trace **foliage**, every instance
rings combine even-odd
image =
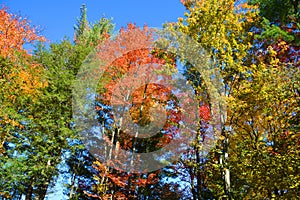
[[[269,20],[273,22],[279,22],[285,24],[295,20],[299,22],[299,9],[300,1],[298,0],[249,0],[249,3],[253,5],[259,5],[260,15],[261,15]]]
[[[187,0],[182,2],[185,6],[187,10],[185,14],[185,18],[179,18],[177,23],[173,28],[190,36],[202,46],[208,53],[211,57],[214,64],[220,71],[225,87],[222,92],[222,96],[229,98],[232,96],[232,91],[239,88],[240,82],[248,72],[249,68],[244,62],[248,52],[251,48],[252,34],[251,27],[257,23],[257,8],[246,4],[238,4],[232,0],[225,0],[217,1],[213,0],[199,1]],[[225,196],[230,197],[230,182],[228,169],[230,165],[227,159],[228,149],[228,138],[231,133],[227,130],[231,127],[233,122],[228,121],[232,118],[230,111],[227,115],[228,123],[223,122],[222,133],[216,153],[211,152],[211,158],[217,157],[217,160],[197,159],[192,162],[187,162],[186,169],[191,178],[191,192],[194,199],[201,199],[211,191],[216,199]],[[201,76],[195,69],[195,67],[187,63],[187,67],[186,76],[190,79],[194,86],[201,101],[210,105],[209,94],[206,94],[205,89],[206,85],[202,83]],[[193,151],[196,158],[199,153],[196,147]],[[218,177],[216,182],[212,181],[214,177]],[[196,144],[201,144],[201,140],[197,140]],[[229,103],[227,109],[232,109]],[[210,152],[203,152],[206,154]]]
[[[56,179],[61,170],[59,165],[66,154],[72,155],[70,159],[79,154],[75,154],[75,150],[78,146],[79,135],[76,133],[72,124],[72,85],[79,67],[86,56],[93,48],[92,44],[92,39],[100,41],[104,39],[106,33],[110,31],[111,25],[108,20],[102,19],[90,28],[93,34],[88,34],[73,43],[65,39],[59,44],[51,44],[49,49],[45,48],[41,42],[34,53],[34,57],[27,55],[25,49],[20,53],[10,50],[19,48],[17,43],[15,47],[11,46],[11,48],[6,55],[12,60],[18,62],[23,60],[27,61],[32,60],[33,69],[29,72],[34,74],[32,75],[28,73],[22,76],[14,75],[14,78],[25,85],[12,85],[14,79],[11,80],[5,91],[11,92],[10,96],[6,95],[3,97],[15,98],[12,102],[9,102],[7,111],[17,107],[15,112],[20,119],[19,123],[12,120],[13,128],[6,126],[3,128],[12,136],[4,140],[6,155],[1,164],[3,171],[1,171],[1,190],[15,198],[19,196],[25,195],[27,199],[37,198],[43,199],[51,187],[55,185]],[[2,62],[8,67],[0,69],[13,73],[14,66],[7,62]],[[45,83],[35,81],[42,75],[48,79]],[[20,33],[24,36],[35,33],[29,31]],[[17,176],[12,175],[16,169],[20,174]],[[28,28],[21,29],[19,26],[18,30],[27,31]],[[3,78],[6,78],[8,73],[4,73]],[[37,88],[30,88],[31,84]],[[74,170],[74,165],[69,168]],[[87,40],[89,44],[82,42]],[[26,66],[23,61],[23,69]],[[29,78],[30,84],[26,84]],[[41,71],[38,66],[45,70]],[[26,93],[22,94],[24,89]],[[16,98],[12,95],[18,95]],[[24,42],[28,39],[24,38]],[[29,75],[34,77],[26,77]]]
[[[300,195],[300,170],[299,166],[300,144],[300,95],[299,0],[248,0],[249,4],[233,0],[181,0],[186,9],[186,14],[175,23],[166,24],[164,29],[178,31],[191,37],[209,54],[213,67],[219,70],[224,86],[219,92],[226,100],[227,112],[222,114],[222,133],[214,148],[207,152],[203,152],[203,146],[210,136],[211,120],[214,116],[211,96],[208,92],[208,84],[204,82],[203,75],[192,64],[174,55],[151,47],[155,35],[147,26],[140,28],[131,23],[125,28],[121,29],[118,36],[112,37],[113,24],[110,19],[102,18],[94,23],[88,23],[86,6],[82,5],[80,15],[74,28],[74,40],[64,39],[58,43],[53,43],[46,47],[44,37],[39,35],[38,28],[31,26],[29,20],[13,14],[3,7],[0,12],[0,199],[44,199],[57,183],[59,174],[64,178],[65,194],[70,199],[286,199],[297,199]],[[94,50],[100,60],[105,61],[118,55],[113,62],[108,63],[99,82],[96,96],[95,109],[106,144],[101,147],[106,153],[104,158],[95,158],[83,145],[80,135],[76,130],[72,112],[72,87],[79,69],[87,56]],[[183,74],[192,86],[197,99],[199,120],[195,122],[198,128],[195,140],[190,144],[190,148],[181,156],[179,161],[159,170],[148,172],[128,172],[121,169],[137,167],[142,164],[137,153],[148,153],[162,148],[180,133],[178,129],[183,115],[173,88],[168,88],[163,86],[173,72],[177,70],[179,61],[183,64],[182,68]],[[156,124],[142,133],[135,132],[126,124],[129,118],[135,126],[146,127],[152,123]],[[160,74],[160,82],[152,83],[149,74]],[[26,49],[24,45],[32,45],[38,43],[33,53]],[[133,154],[129,159],[120,153],[120,149]],[[162,128],[155,131],[156,125]],[[129,111],[126,116],[123,111]]]
[[[24,149],[30,141],[25,139],[27,134],[29,134],[27,121],[30,121],[32,105],[37,101],[41,94],[41,90],[48,86],[48,82],[44,78],[44,68],[37,62],[33,58],[24,48],[24,44],[32,44],[38,41],[45,41],[44,37],[39,36],[36,28],[31,27],[28,20],[10,13],[3,7],[0,11],[0,47],[0,95],[1,99],[0,122],[0,155],[0,165],[2,170],[0,172],[0,194],[8,198],[12,195],[20,196],[26,191],[27,183],[31,181],[27,179],[31,172],[38,169],[31,161],[26,151],[21,153],[14,149]],[[36,158],[36,155],[31,155]]]
[[[286,32],[289,25],[279,27],[275,25],[269,26],[270,22],[264,19],[262,26],[254,20],[255,15],[250,14],[256,9],[245,5],[241,5],[243,9],[234,13],[225,15],[223,20],[222,10],[229,1],[219,1],[219,3],[212,1],[183,1],[190,13],[186,14],[187,20],[179,19],[179,29],[195,38],[198,42],[209,50],[218,60],[220,68],[224,78],[228,107],[227,119],[224,137],[219,138],[225,142],[228,138],[229,156],[228,165],[220,164],[220,158],[224,162],[219,151],[226,152],[226,146],[219,146],[220,150],[210,153],[210,159],[204,163],[207,176],[202,178],[209,184],[205,186],[213,192],[213,196],[222,196],[224,174],[222,177],[218,172],[229,168],[231,173],[231,197],[248,199],[259,198],[293,198],[298,196],[298,161],[299,143],[297,125],[290,123],[298,119],[299,101],[299,94],[298,89],[299,83],[298,56],[299,52],[296,44],[295,46],[297,32],[294,26],[292,31]],[[271,153],[275,149],[284,149],[285,153]],[[218,28],[213,29],[215,23],[220,22]],[[195,75],[192,70],[188,76]],[[234,19],[239,19],[234,23],[230,24]],[[231,1],[232,7],[235,2]],[[216,6],[223,3],[223,6]],[[263,26],[263,30],[258,28]],[[224,10],[228,12],[229,8]],[[260,14],[264,16],[261,10]]]
[[[118,170],[118,165],[129,165],[133,167],[138,160],[131,156],[129,164],[122,156],[118,154],[118,148],[137,153],[145,153],[154,151],[167,144],[176,133],[180,113],[177,109],[173,94],[169,89],[158,83],[154,83],[142,82],[142,80],[150,80],[149,72],[158,72],[164,66],[175,67],[170,55],[166,55],[151,48],[151,43],[153,39],[151,31],[146,27],[141,29],[130,23],[127,28],[120,30],[120,35],[113,39],[109,39],[98,47],[98,58],[104,60],[116,54],[120,54],[112,63],[108,63],[107,67],[102,78],[100,79],[96,106],[95,110],[97,111],[100,123],[108,145],[104,151],[110,152],[105,160],[116,169],[107,168],[107,163],[95,162],[95,168],[99,171],[97,179],[99,183],[96,187],[95,193],[102,198],[125,196],[130,199],[137,195],[141,195],[145,192],[147,187],[153,185],[156,181],[157,172],[153,173],[131,173]],[[158,123],[165,120],[159,118],[159,114],[153,117],[154,113],[153,108],[157,112],[161,112],[157,106],[168,107],[166,115],[166,122],[161,130],[152,129],[152,127],[144,133],[130,133],[130,128],[125,128],[121,129],[122,123],[126,124],[127,119],[121,115],[127,108],[127,101],[129,104],[129,114],[133,122],[143,127],[153,122]],[[160,59],[160,56],[165,56],[171,63],[167,63],[165,59]],[[117,107],[118,112],[113,112],[113,106]],[[112,149],[111,143],[116,145],[117,149]],[[105,51],[101,54],[101,47],[105,47]],[[162,82],[167,77],[161,76]],[[148,137],[155,130],[155,135]],[[140,77],[134,79],[138,73]],[[122,80],[122,86],[118,83]]]

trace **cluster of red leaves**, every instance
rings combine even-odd
[[[209,105],[205,104],[204,105],[200,105],[199,108],[199,115],[201,119],[205,122],[209,122],[211,118],[210,112],[210,108]]]
[[[107,189],[109,190],[114,188],[117,187],[124,188],[128,189],[122,193],[121,190],[114,194],[105,194],[100,196],[93,194],[92,194],[85,192],[86,196],[102,199],[108,199],[112,198],[117,199],[130,199],[132,194],[131,195],[131,191],[136,191],[134,190],[138,187],[147,187],[150,185],[157,183],[158,180],[157,173],[142,174],[140,173],[129,173],[116,170],[113,170],[113,172],[109,172],[107,168],[104,164],[100,163],[98,163],[93,165],[93,166],[99,173],[100,177],[106,176],[109,180],[109,184],[107,185]]]
[[[300,133],[293,133],[289,131],[286,131],[279,135],[280,136],[276,139],[275,146],[271,146],[268,148],[269,152],[273,155],[284,155],[289,154],[289,151],[292,150],[290,147],[295,145],[299,146],[300,144]]]
[[[24,49],[23,50],[23,45],[27,43],[32,43],[36,41],[45,41],[44,37],[38,35],[38,33],[37,29],[30,26],[29,21],[23,18],[17,16],[8,12],[6,7],[5,9],[5,7],[0,10],[0,55],[6,58],[8,57],[12,59],[13,58],[15,58],[15,51],[19,52],[20,53],[26,53]]]
[[[271,45],[273,50],[275,50],[277,53],[277,57],[282,65],[283,64],[290,66],[291,65],[294,67],[300,68],[300,47],[296,45],[290,45],[285,42],[285,41],[281,41],[279,42]]]
[[[102,51],[98,55],[102,60],[107,61],[106,72],[105,70],[104,76],[107,80],[103,80],[105,92],[99,92],[99,97],[97,100],[107,105],[114,105],[127,106],[131,109],[129,111],[133,122],[141,126],[144,126],[156,120],[151,114],[151,109],[155,108],[158,105],[166,107],[169,100],[171,100],[171,89],[163,86],[163,83],[169,77],[166,75],[160,80],[162,84],[156,83],[143,83],[143,80],[151,79],[151,76],[155,70],[161,70],[166,62],[166,59],[159,58],[162,53],[158,51],[155,54],[153,48],[151,48],[153,40],[153,33],[146,27],[141,29],[130,23],[126,29],[121,29],[118,37],[107,41],[101,46]],[[166,114],[168,119],[164,126],[164,128],[167,132],[171,130],[173,131],[177,130],[173,128],[181,119],[181,114],[179,110],[167,109]],[[120,138],[122,145],[120,146],[124,149],[128,149],[132,148],[132,136],[128,135],[124,135]],[[170,134],[165,134],[158,143],[162,144],[171,140]],[[117,54],[118,56],[113,61],[112,63],[108,62]],[[101,109],[98,105],[95,110],[99,110]],[[169,59],[169,62],[176,61],[173,59]],[[139,76],[138,79],[134,77]]]

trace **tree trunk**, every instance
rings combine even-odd
[[[224,140],[222,142],[222,155],[219,156],[219,162],[221,166],[221,170],[224,186],[224,192],[227,197],[229,200],[231,199],[230,188],[231,183],[230,182],[230,173],[228,161],[229,156],[228,153],[228,149],[229,139],[227,135],[226,136],[225,131],[221,131],[223,132],[222,135],[224,138]]]
[[[200,154],[201,148],[200,149],[201,139],[201,134],[199,130],[197,134],[196,152],[196,170],[197,186],[197,199],[200,200],[202,199],[202,194],[201,196],[202,188],[201,171],[201,158]]]
[[[71,182],[71,189],[70,190],[69,199],[72,199],[73,193],[75,187],[75,183],[76,175],[74,172]]]
[[[49,180],[44,184],[42,185],[40,190],[39,193],[38,197],[39,195],[39,200],[41,200],[45,199],[45,197],[47,193],[48,187],[50,183],[50,180]]]
[[[193,200],[197,200],[197,193],[196,195],[197,192],[195,188],[194,179],[191,175],[191,189],[193,197]],[[190,172],[190,174],[192,173],[194,172]]]
[[[34,178],[33,176],[30,180],[30,183],[28,187],[27,188],[25,200],[31,200],[32,199],[33,191],[34,182]]]

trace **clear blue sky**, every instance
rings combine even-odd
[[[150,27],[162,27],[162,24],[166,22],[176,22],[178,17],[183,16],[184,12],[184,7],[180,2],[180,0],[84,0],[16,0],[0,0],[0,5],[4,5],[8,7],[11,12],[27,17],[32,21],[32,24],[41,26],[42,34],[46,36],[51,42],[60,41],[65,35],[73,39],[73,26],[76,22],[76,17],[78,17],[80,12],[80,7],[83,3],[87,5],[88,13],[88,18],[91,23],[101,18],[103,15],[108,18],[112,17],[117,29],[125,25],[130,22],[135,22],[137,25],[142,26],[146,23]]]

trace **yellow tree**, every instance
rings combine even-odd
[[[190,36],[202,46],[209,54],[214,64],[219,70],[223,78],[224,86],[222,96],[228,100],[232,97],[232,91],[238,90],[240,82],[250,70],[251,66],[247,66],[244,61],[251,47],[252,33],[249,29],[256,23],[257,13],[257,8],[246,4],[240,4],[234,0],[181,0],[187,11],[184,18],[179,18],[177,23],[170,27]],[[230,176],[228,160],[228,153],[229,137],[232,130],[232,117],[235,113],[229,112],[227,115],[226,127],[223,120],[222,134],[220,142],[220,147],[218,161],[221,172],[221,176],[223,180],[223,192],[220,192],[219,196],[227,196],[230,200]],[[193,197],[201,200],[201,178],[197,177],[197,189]],[[187,69],[187,74],[197,74],[195,66],[189,66]],[[204,90],[201,85],[194,84],[195,90],[200,92]],[[200,79],[199,72],[192,81],[195,82]],[[230,101],[227,109],[230,109]]]
[[[248,74],[247,79],[241,80],[240,85],[240,89],[235,91],[231,100],[231,109],[234,114],[233,119],[234,123],[233,128],[238,134],[232,135],[230,148],[231,150],[231,165],[236,196],[245,199],[261,198],[278,199],[296,199],[299,195],[299,157],[300,145],[299,132],[299,109],[300,105],[299,96],[299,50],[298,39],[299,26],[297,26],[297,7],[300,1],[283,1],[280,3],[273,1],[250,1],[259,5],[260,14],[264,18],[256,29],[259,35],[255,35],[254,45],[248,55],[247,62],[251,69],[251,73]],[[275,25],[269,25],[274,22],[280,22]]]
[[[299,195],[299,154],[300,150],[299,145],[299,132],[294,121],[299,114],[299,83],[299,69],[292,66],[287,67],[290,63],[281,63],[277,57],[277,52],[269,47],[267,55],[259,58],[260,60],[252,64],[251,73],[247,80],[242,80],[241,85],[239,90],[233,91],[233,96],[230,101],[233,122],[232,127],[236,133],[231,138],[230,151],[232,156],[230,160],[232,169],[236,196],[247,199],[260,198],[265,198],[292,199]],[[280,43],[285,46],[289,46],[283,42]]]
[[[250,30],[254,30],[259,26],[256,8],[230,0],[213,1],[215,0],[191,1],[183,1],[188,11],[185,19],[180,18],[175,28],[191,36],[210,53],[221,73],[225,84],[225,94],[228,107],[227,119],[223,131],[220,148],[216,154],[211,154],[211,160],[207,164],[207,173],[208,183],[207,187],[213,191],[215,196],[223,196],[249,199],[258,198],[271,198],[278,194],[285,198],[293,198],[299,194],[299,131],[297,130],[299,119],[299,73],[297,57],[295,63],[291,62],[297,48],[290,48],[288,44],[281,39],[266,49],[256,49],[260,45]],[[218,167],[221,171],[223,176],[216,176]],[[195,70],[191,66],[190,73],[195,75]],[[219,189],[224,188],[224,193]],[[221,177],[223,181],[218,180]]]

